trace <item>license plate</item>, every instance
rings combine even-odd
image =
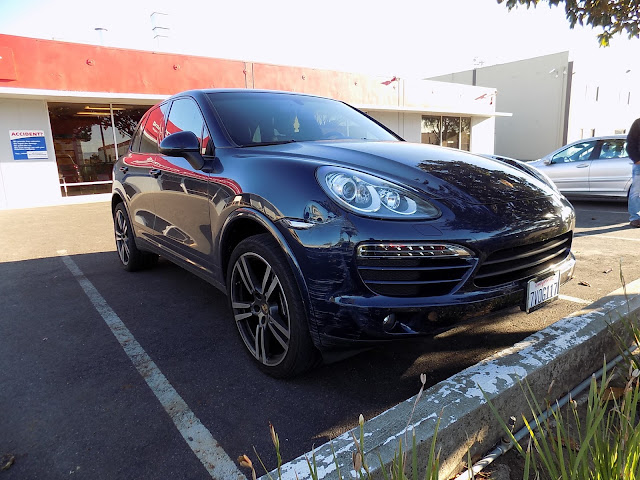
[[[542,279],[534,279],[529,281],[527,285],[526,312],[529,313],[558,298],[559,292],[559,286],[560,276],[558,271],[553,273],[553,274]]]

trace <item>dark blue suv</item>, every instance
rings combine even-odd
[[[575,260],[570,250],[575,219],[573,208],[537,170],[520,163],[489,159],[453,149],[408,143],[363,113],[339,101],[309,95],[257,90],[199,90],[180,93],[150,109],[143,117],[126,154],[115,164],[112,205],[117,249],[123,268],[132,271],[153,265],[159,254],[191,271],[228,294],[231,313],[247,350],[264,370],[275,377],[292,376],[312,367],[317,361],[387,340],[439,332],[470,315],[514,304],[531,311],[557,297],[559,286],[572,276]]]

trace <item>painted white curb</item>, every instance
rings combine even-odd
[[[602,367],[604,358],[611,359],[619,353],[617,345],[608,330],[610,325],[619,325],[621,319],[640,310],[640,279],[627,285],[625,290],[620,288],[583,309],[528,337],[511,348],[504,350],[425,390],[415,409],[405,441],[405,433],[415,400],[415,396],[386,411],[365,423],[365,458],[375,478],[381,477],[379,456],[386,466],[390,464],[401,438],[404,450],[410,452],[412,433],[416,436],[419,470],[422,477],[437,419],[440,418],[437,447],[441,452],[441,478],[448,478],[458,470],[469,449],[472,456],[489,451],[503,434],[499,423],[492,413],[483,395],[483,391],[504,417],[515,416],[519,418],[530,411],[522,391],[520,382],[525,379],[537,397],[559,398],[592,373]],[[282,479],[289,480],[311,478],[307,462],[315,454],[319,479],[338,479],[333,450],[343,478],[356,478],[352,463],[353,442],[352,431],[358,438],[359,432],[357,428],[282,466]],[[279,474],[275,470],[270,477],[277,480]],[[261,480],[270,478],[265,474]]]

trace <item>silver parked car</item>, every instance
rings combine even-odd
[[[551,178],[559,190],[566,196],[579,197],[611,197],[626,198],[631,184],[632,163],[626,151],[626,135],[613,135],[583,139],[570,143],[536,161],[528,162]]]

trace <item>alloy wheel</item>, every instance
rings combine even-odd
[[[252,355],[261,363],[266,366],[274,366],[280,364],[284,359],[289,349],[290,342],[291,326],[288,302],[281,282],[269,263],[261,256],[252,252],[248,252],[241,255],[234,264],[231,274],[231,304],[235,320],[244,343]]]
[[[121,262],[126,266],[130,261],[129,236],[128,222],[122,210],[118,209],[117,208],[114,226],[116,246]]]

